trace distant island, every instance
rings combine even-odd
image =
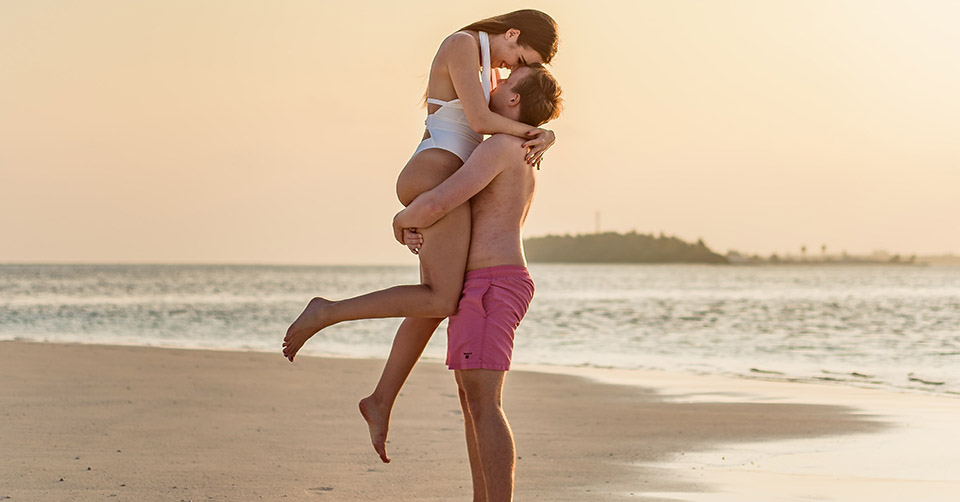
[[[699,240],[695,243],[688,243],[674,236],[643,234],[633,232],[625,234],[608,232],[576,235],[549,235],[541,237],[535,237],[524,240],[525,253],[529,261],[549,263],[710,263],[714,264],[729,263],[727,258],[709,249],[703,241]]]
[[[808,256],[806,246],[800,246],[800,256],[772,254],[766,257],[755,254],[747,254],[732,250],[723,255],[712,250],[700,239],[693,243],[661,233],[658,237],[652,234],[604,232],[600,233],[569,235],[550,235],[525,239],[524,246],[527,259],[532,262],[549,263],[689,263],[751,265],[925,265],[929,263],[949,263],[954,256],[935,257],[940,259],[919,260],[915,255],[907,257],[892,255],[879,251],[869,256],[854,256],[843,252],[839,255],[828,255],[826,245],[821,245],[818,256]]]

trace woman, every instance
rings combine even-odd
[[[447,37],[441,45],[432,63],[427,91],[428,116],[423,140],[400,174],[397,183],[398,198],[405,207],[419,195],[437,186],[461,167],[485,134],[505,133],[530,139],[522,145],[528,149],[526,160],[535,165],[555,140],[552,131],[529,126],[494,113],[488,107],[490,90],[496,83],[493,68],[515,68],[521,65],[551,62],[558,46],[557,25],[547,14],[534,10],[521,10],[474,23]],[[360,410],[369,425],[372,443],[384,462],[389,462],[384,448],[392,406],[401,387],[435,329],[443,319],[456,311],[462,288],[471,228],[469,204],[463,204],[429,228],[419,229],[425,243],[419,248],[421,284],[399,286],[336,302],[315,297],[290,327],[284,340],[283,353],[292,363],[297,352],[308,339],[321,329],[341,321],[385,317],[406,317],[398,331],[389,357],[374,393],[360,401]],[[477,66],[481,68],[481,79],[477,79]]]

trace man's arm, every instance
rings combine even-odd
[[[507,167],[517,163],[523,164],[526,151],[520,146],[524,141],[505,134],[492,136],[478,146],[464,165],[440,185],[420,195],[394,218],[394,230],[398,241],[403,243],[402,228],[422,228],[429,227],[453,209],[466,202],[484,188]]]

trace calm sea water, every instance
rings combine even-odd
[[[766,378],[820,380],[960,395],[960,267],[842,266],[749,267],[692,265],[531,265],[538,291],[517,336],[515,362],[655,369]],[[0,339],[271,351],[279,354],[284,331],[312,295],[340,298],[417,280],[417,268],[402,266],[345,266],[341,267],[165,265],[0,265]],[[386,357],[398,319],[349,322],[329,328],[313,338],[302,351],[309,354]],[[443,359],[445,334],[439,330],[426,351],[427,358]]]

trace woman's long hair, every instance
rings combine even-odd
[[[502,34],[511,29],[517,29],[521,31],[516,43],[531,48],[540,54],[545,64],[549,63],[557,52],[559,40],[557,24],[550,16],[543,12],[531,9],[524,9],[484,19],[464,27],[459,31],[482,31],[492,34]]]

